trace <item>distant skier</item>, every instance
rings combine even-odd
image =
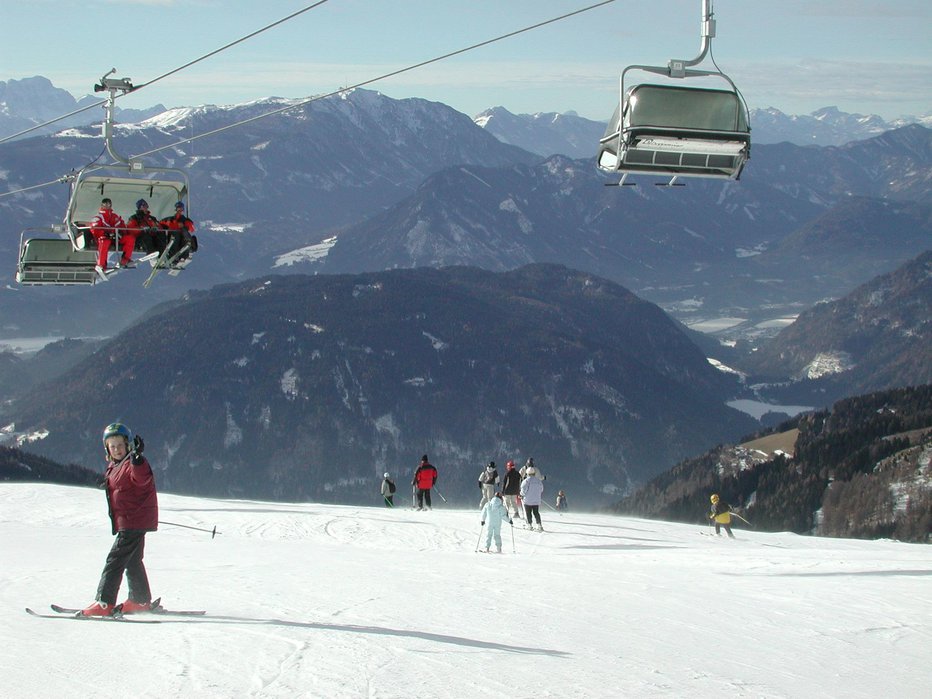
[[[715,533],[720,536],[720,528],[723,527],[730,538],[735,538],[730,527],[731,521],[730,506],[717,494],[713,494],[710,499],[711,503],[711,508],[709,518],[715,522]]]
[[[416,469],[412,483],[417,489],[416,504],[418,510],[431,509],[431,497],[430,492],[432,487],[436,484],[438,476],[437,470],[433,465],[429,463],[428,457],[425,453],[422,458],[420,465]]]
[[[521,477],[519,472],[515,467],[514,461],[508,461],[506,465],[506,470],[504,478],[502,482],[502,491],[506,506],[512,514],[511,517],[521,517],[521,506],[519,501],[520,493]]]
[[[537,476],[541,481],[545,481],[547,479],[536,466],[533,458],[528,458],[524,466],[520,470],[520,475],[522,480],[526,478],[528,474],[528,469],[534,469]]]
[[[118,592],[125,572],[128,584],[128,598],[122,605],[121,610],[124,614],[150,610],[151,592],[143,560],[146,532],[158,530],[158,506],[154,477],[151,467],[143,455],[144,443],[139,435],[133,437],[129,429],[121,423],[113,423],[104,428],[103,443],[108,463],[104,476],[109,514],[116,539],[107,557],[99,584],[95,602],[79,613],[85,616],[110,616],[114,614]]]
[[[486,467],[480,474],[478,480],[479,485],[482,495],[479,507],[483,508],[487,503],[491,501],[495,491],[495,487],[499,481],[499,475],[494,461],[490,461]]]
[[[524,506],[527,522],[528,529],[534,529],[532,518],[536,520],[537,526],[543,532],[539,508],[542,502],[544,487],[543,483],[537,475],[536,469],[532,466],[525,468],[525,478],[521,484],[520,492]]]
[[[560,490],[557,495],[556,500],[556,510],[562,512],[567,510],[567,501],[566,496],[564,490]]]
[[[381,488],[381,494],[385,502],[386,507],[394,507],[393,499],[396,488],[395,484],[391,478],[389,473],[384,473]]]
[[[486,535],[485,552],[489,552],[493,538],[496,546],[496,552],[501,553],[502,547],[501,529],[503,520],[507,520],[509,524],[513,524],[504,505],[502,493],[497,491],[490,500],[483,508],[481,514],[481,521],[483,526],[487,526]]]

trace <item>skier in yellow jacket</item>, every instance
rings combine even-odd
[[[731,530],[731,521],[730,506],[726,502],[722,500],[718,494],[712,494],[710,499],[711,501],[711,508],[709,518],[715,522],[715,533],[720,536],[720,528],[724,528],[727,534],[731,538],[735,538]]]

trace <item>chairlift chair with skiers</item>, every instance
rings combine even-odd
[[[750,131],[747,107],[732,79],[719,70],[711,71],[691,68],[700,63],[709,52],[715,31],[711,0],[703,0],[701,53],[692,60],[671,59],[667,66],[631,65],[624,69],[620,78],[619,103],[599,144],[597,160],[599,169],[623,174],[617,185],[634,184],[625,181],[629,174],[655,174],[670,177],[669,181],[657,183],[664,186],[683,186],[676,181],[681,177],[695,177],[737,180],[750,154]],[[691,79],[714,78],[728,83],[724,89],[641,82],[632,86],[625,81],[630,70],[662,75],[672,79]]]
[[[16,276],[17,282],[27,285],[67,285],[94,284],[102,278],[95,270],[97,257],[96,244],[90,233],[90,223],[98,212],[101,201],[105,197],[112,200],[114,210],[120,212],[136,212],[136,200],[145,199],[154,218],[159,219],[172,215],[176,202],[184,202],[187,212],[190,188],[187,173],[179,168],[148,167],[139,158],[126,158],[113,150],[113,104],[117,93],[129,92],[134,88],[128,78],[109,78],[110,72],[95,87],[95,91],[107,90],[110,94],[105,105],[106,115],[103,125],[103,134],[107,151],[114,162],[104,165],[90,164],[62,179],[70,182],[70,194],[63,223],[44,229],[28,229],[21,234],[20,253]],[[118,250],[121,231],[116,229],[113,249]]]

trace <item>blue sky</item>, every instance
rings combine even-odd
[[[331,0],[315,9],[121,100],[121,107],[174,106],[239,103],[269,96],[302,97],[329,92],[594,4],[597,0]],[[932,113],[932,2],[924,0],[714,0],[717,32],[712,51],[719,66],[734,79],[752,107],[772,107],[800,115],[831,104],[849,112],[878,114],[886,118]],[[618,97],[618,77],[624,66],[635,63],[663,65],[670,57],[692,59],[699,50],[700,0],[620,0],[546,27],[368,86],[394,98],[419,97],[443,102],[471,116],[491,106],[502,106],[515,113],[576,111],[587,118],[607,120]],[[309,0],[0,0],[0,81],[41,75],[78,96],[91,92],[94,82],[112,67],[139,85],[311,4]]]

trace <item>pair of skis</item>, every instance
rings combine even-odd
[[[90,616],[86,617],[81,615],[81,609],[64,607],[53,604],[49,606],[54,613],[48,614],[37,612],[27,607],[25,611],[31,615],[42,618],[105,621],[114,621],[136,623],[160,623],[158,619],[142,618],[151,615],[182,616],[203,616],[207,612],[203,610],[170,610],[162,607],[160,598],[152,601],[150,611],[141,614],[123,615],[119,605],[115,608],[113,616]]]
[[[190,245],[186,244],[173,255],[169,256],[171,246],[167,245],[165,249],[154,263],[152,271],[144,283],[144,287],[148,288],[159,271],[163,269],[170,269],[169,274],[177,274],[183,266],[186,266],[187,261],[182,264],[179,260],[184,253],[190,250]],[[187,258],[188,262],[191,259]]]
[[[109,281],[112,276],[125,269],[135,268],[139,264],[143,262],[150,261],[159,256],[158,253],[150,253],[145,256],[140,258],[137,262],[133,263],[131,267],[124,267],[120,266],[104,269],[99,266],[95,266],[95,271],[100,281]]]

